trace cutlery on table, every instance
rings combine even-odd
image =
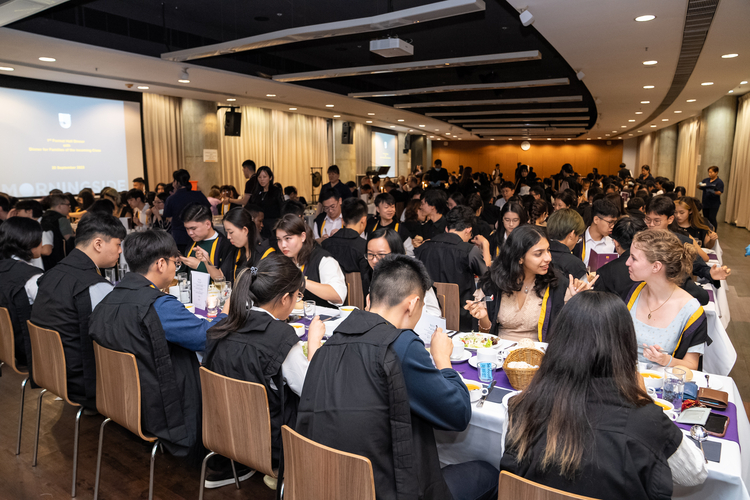
[[[493,380],[489,386],[485,395],[484,393],[477,404],[477,407],[483,407],[483,405],[485,401],[494,388],[496,384],[496,380]]]

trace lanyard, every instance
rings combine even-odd
[[[214,259],[219,237],[217,236],[214,241],[211,248],[210,256],[210,260],[212,264],[216,261]],[[197,243],[198,242],[194,242],[189,251],[186,257],[190,257]]]

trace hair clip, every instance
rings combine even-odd
[[[250,270],[251,275],[253,276],[257,276],[258,269],[255,267],[251,267]]]

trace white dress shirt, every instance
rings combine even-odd
[[[337,307],[343,305],[347,295],[347,289],[345,277],[338,262],[332,257],[323,257],[320,262],[319,267],[320,283],[332,286],[341,299],[341,302],[328,302]]]
[[[343,227],[343,218],[340,214],[339,217],[335,219],[331,219],[327,214],[324,221],[321,225],[323,227],[322,234],[318,234],[318,228],[316,224],[313,224],[313,229],[314,239],[318,239],[324,236],[329,236],[335,231]]]
[[[587,228],[584,235],[585,247],[584,263],[587,267],[588,265],[591,250],[595,250],[597,254],[610,253],[615,253],[614,242],[609,236],[604,236],[600,241],[595,241],[590,234],[590,228]]]
[[[34,275],[26,282],[24,287],[30,304],[32,306],[37,296],[38,290],[37,280],[41,277],[43,273],[39,272],[41,273]],[[15,255],[11,257],[15,260],[23,261]],[[33,259],[27,264],[34,265],[32,261],[36,259]]]

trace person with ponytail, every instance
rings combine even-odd
[[[683,243],[669,230],[650,229],[634,235],[627,264],[630,277],[636,283],[628,295],[626,302],[632,317],[638,342],[639,361],[667,366],[682,365],[694,370],[698,368],[700,357],[711,340],[707,332],[707,318],[699,301],[679,286],[691,272],[696,253],[694,246],[688,243]]]
[[[223,222],[227,237],[233,248],[222,261],[220,267],[212,265],[207,252],[199,252],[198,259],[203,262],[213,281],[227,281],[234,283],[243,269],[257,265],[265,256],[275,251],[266,244],[259,244],[260,238],[257,228],[250,213],[241,207],[237,207],[228,211],[224,217]]]
[[[303,347],[293,327],[285,323],[305,289],[305,279],[302,272],[291,259],[274,252],[260,262],[257,267],[246,268],[239,275],[231,295],[228,316],[208,330],[203,365],[208,369],[224,376],[264,385],[267,393],[272,433],[272,454],[275,466],[279,459],[282,445],[280,430],[282,425],[295,426],[298,404],[309,362],[321,344],[326,328],[317,315],[311,323],[308,334],[307,354],[303,354]],[[217,487],[233,483],[232,473],[230,468],[224,472],[225,477],[209,474],[205,487]]]

